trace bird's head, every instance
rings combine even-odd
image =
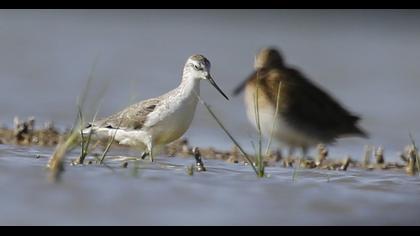
[[[284,65],[284,61],[283,58],[278,50],[274,48],[262,48],[257,54],[255,57],[254,66],[255,69],[258,70],[264,68],[282,67]]]
[[[194,79],[206,80],[211,84],[228,100],[229,100],[227,96],[224,93],[218,86],[213,79],[210,73],[210,71],[211,65],[209,60],[202,55],[196,54],[191,56],[190,56],[187,61],[184,68],[184,73],[188,74],[188,77]]]

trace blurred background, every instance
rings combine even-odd
[[[371,134],[370,140],[354,138],[341,139],[335,146],[337,154],[352,153],[356,156],[362,154],[364,144],[382,145],[393,152],[400,150],[409,142],[409,131],[420,140],[419,104],[420,98],[420,11],[416,10],[0,10],[0,123],[11,127],[14,115],[21,117],[35,116],[39,125],[51,119],[61,129],[70,128],[76,116],[76,98],[82,91],[93,68],[94,86],[90,91],[91,98],[105,85],[109,84],[98,115],[106,116],[136,101],[160,95],[176,87],[180,82],[183,64],[191,54],[198,53],[205,55],[212,62],[212,74],[219,86],[228,94],[252,71],[254,55],[261,47],[274,46],[281,50],[288,64],[296,66],[313,81],[330,93],[349,109],[362,117],[361,126]],[[232,97],[228,102],[204,81],[201,85],[202,96],[212,107],[235,137],[249,150],[256,133],[247,121],[242,96]],[[212,146],[222,149],[230,149],[232,145],[230,141],[203,107],[199,105],[193,124],[185,135],[193,145]]]

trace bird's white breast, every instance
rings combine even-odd
[[[199,95],[199,84],[197,80],[195,82],[185,86],[184,91],[179,93],[175,96],[167,97],[163,103],[156,107],[154,111],[149,114],[147,121],[145,124],[145,130],[151,133],[154,143],[169,143],[181,137],[188,129],[193,119],[197,103],[198,100],[194,91]]]
[[[260,128],[263,136],[268,139],[272,133],[272,138],[278,141],[283,142],[291,146],[309,146],[318,144],[317,140],[305,134],[289,125],[279,113],[277,115],[275,120],[275,105],[262,100],[265,99],[260,93],[258,104]],[[245,89],[245,97],[244,95],[247,116],[252,125],[257,129],[254,92],[255,94],[255,87],[247,85]]]

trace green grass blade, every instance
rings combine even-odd
[[[106,147],[106,148],[102,154],[101,158],[100,159],[100,164],[102,164],[104,160],[104,159],[108,152],[111,146],[114,141],[117,131],[118,131],[123,120],[122,118],[119,122],[119,123],[116,129],[115,130],[114,134],[112,135],[111,139],[108,143]]]
[[[419,175],[420,177],[420,165],[419,160],[418,149],[415,142],[413,137],[410,131],[409,135],[410,139],[415,150],[415,154],[417,169]]]
[[[280,95],[281,87],[282,84],[280,80],[277,93],[276,104],[275,112],[273,120],[273,122],[272,126],[268,143],[266,148],[265,155],[268,155],[269,149],[271,145],[272,141],[273,134],[276,123],[277,125],[277,120],[279,108]]]
[[[258,151],[256,157],[258,176],[260,177],[264,176],[264,167],[263,163],[262,146],[262,136],[260,120],[259,105],[259,88],[260,78],[258,73],[257,71],[257,75],[256,90],[254,96],[254,102],[256,125],[258,133],[258,148],[257,146]]]
[[[231,140],[240,151],[246,160],[251,166],[254,171],[257,175],[258,177],[258,172],[249,157],[243,149],[224,126],[214,113],[206,102],[194,91],[195,94],[199,100],[201,104],[203,104],[210,114],[215,120],[218,124]]]

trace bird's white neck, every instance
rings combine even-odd
[[[188,71],[184,70],[181,83],[178,87],[179,92],[180,92],[182,97],[196,97],[196,93],[198,96],[200,93],[200,79],[198,79],[194,78],[194,75]]]

